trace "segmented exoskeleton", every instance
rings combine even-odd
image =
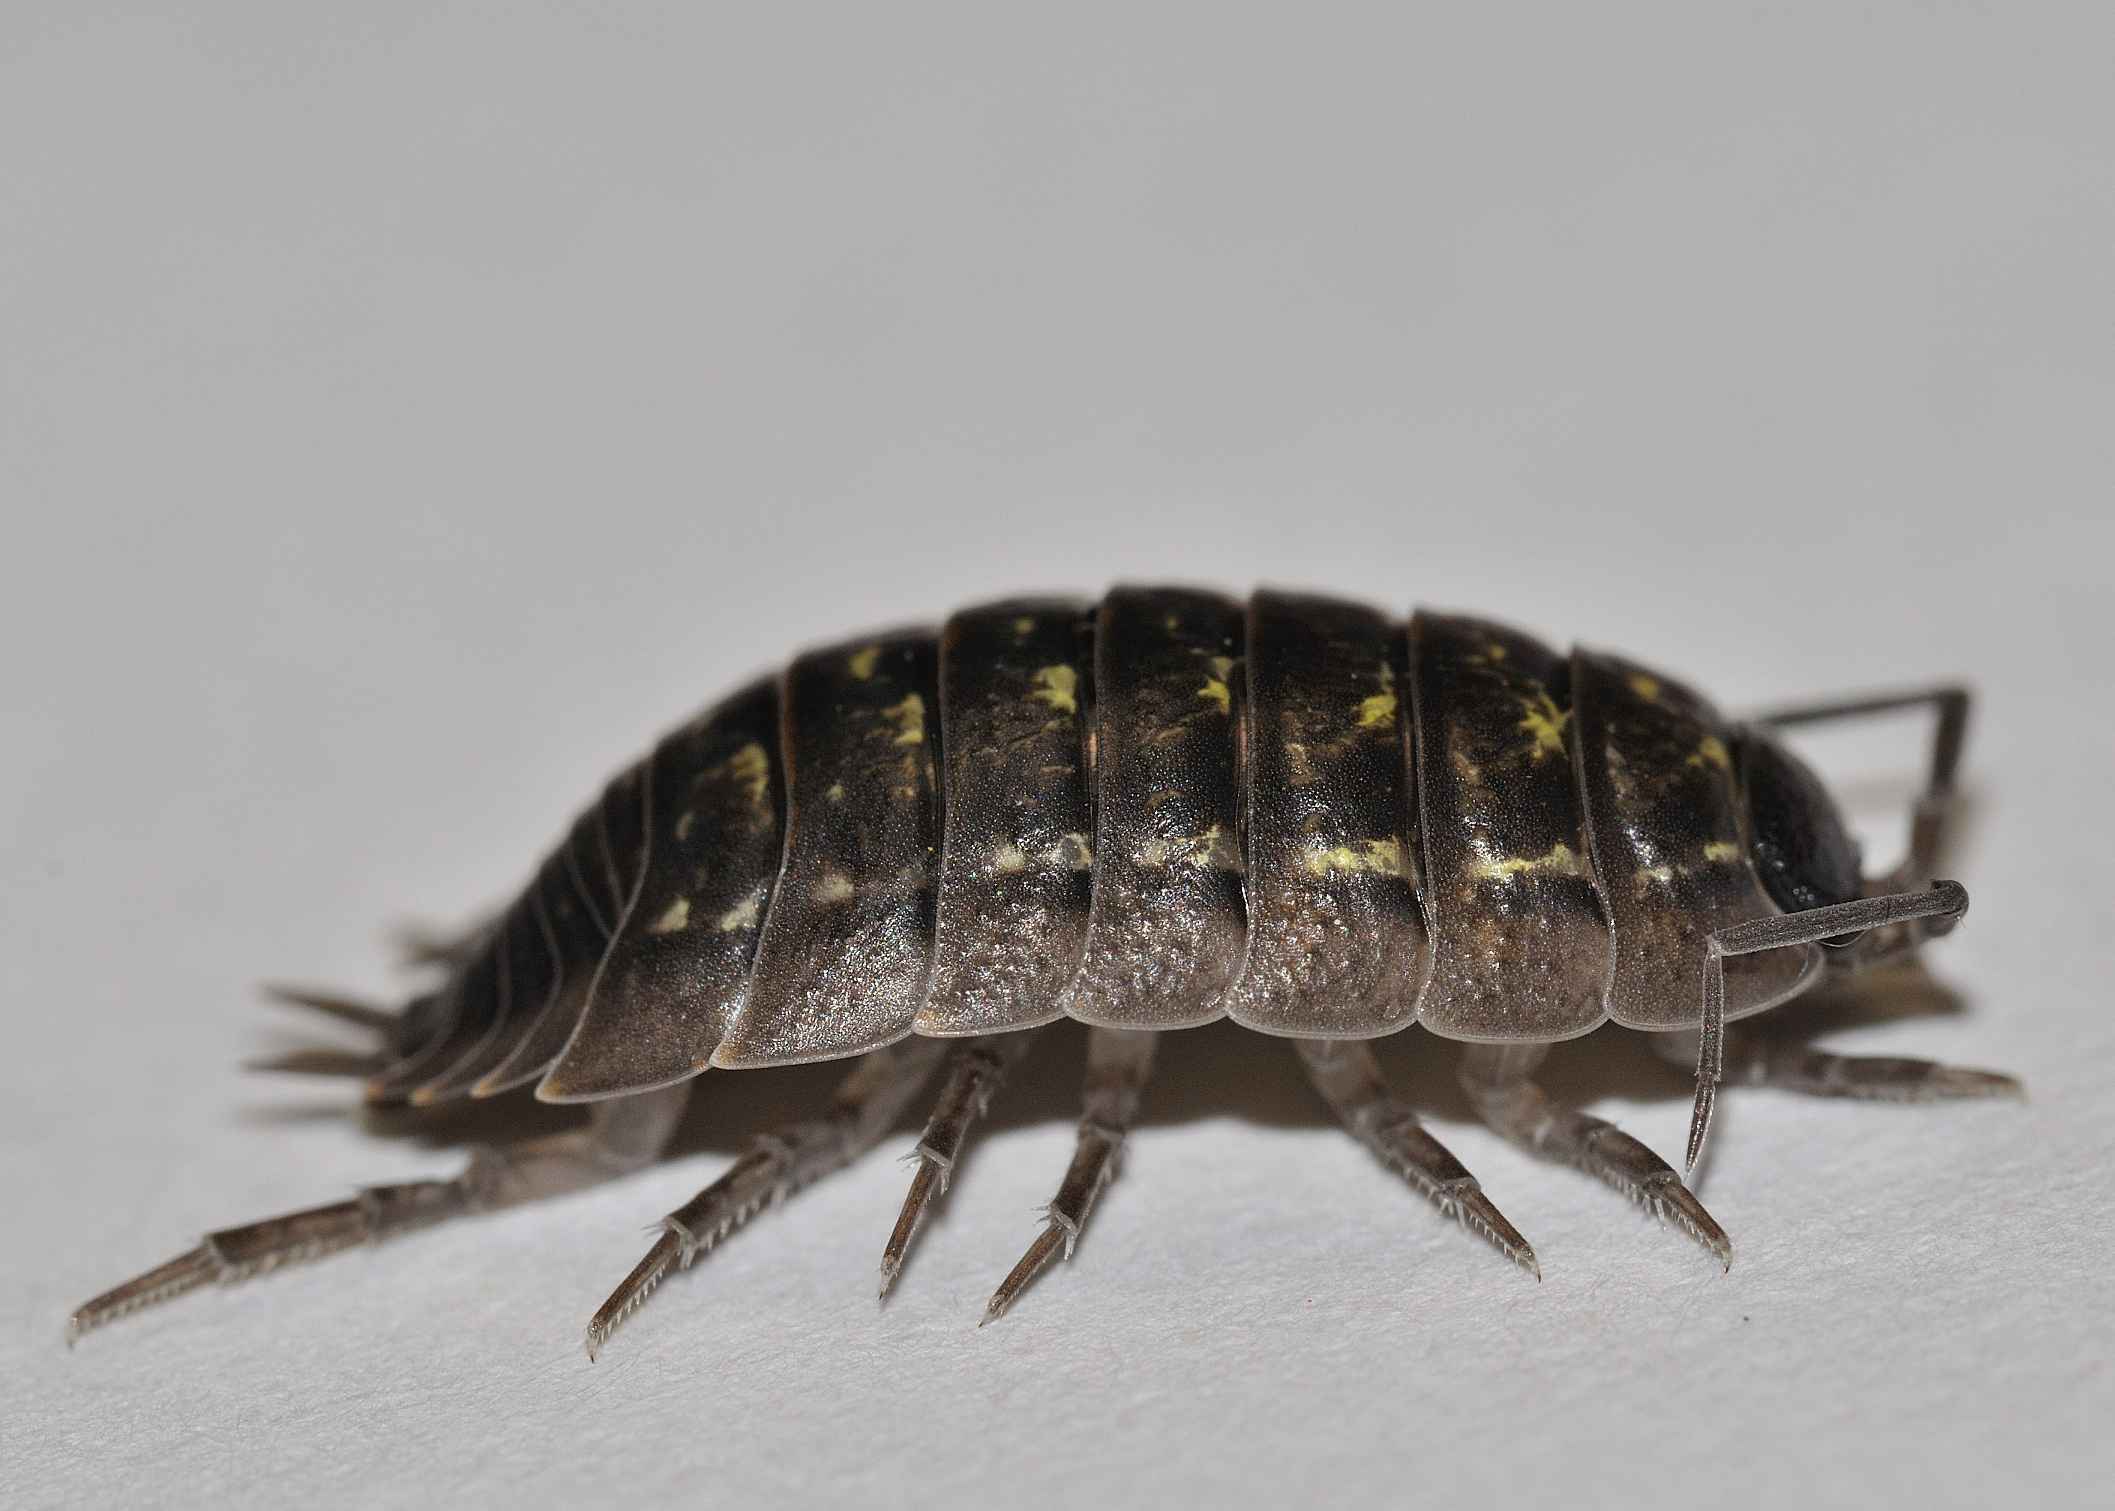
[[[1416,1024],[1465,1045],[1460,1076],[1480,1116],[1517,1143],[1600,1175],[1731,1262],[1728,1240],[1669,1165],[1605,1122],[1553,1105],[1531,1076],[1547,1045],[1615,1023],[1652,1033],[1698,1067],[1693,1166],[1721,1076],[1830,1094],[1908,1099],[2015,1092],[2010,1078],[1907,1060],[1857,1060],[1752,1040],[1725,1026],[1800,994],[1829,973],[1904,954],[1963,915],[1966,892],[1934,876],[1968,705],[1957,688],[1843,702],[1732,723],[1676,678],[1597,650],[1560,654],[1528,634],[1477,618],[1424,612],[1404,624],[1342,600],[1264,591],[1244,606],[1207,592],[1157,587],[1116,589],[1098,603],[1022,598],[959,612],[941,630],[878,635],[811,652],[684,725],[608,786],[509,908],[445,954],[445,980],[397,1013],[295,994],[383,1032],[388,1046],[362,1067],[371,1099],[419,1105],[533,1085],[542,1100],[594,1103],[588,1129],[477,1157],[459,1178],[371,1189],[356,1199],[227,1231],[77,1311],[75,1332],[190,1287],[439,1217],[578,1188],[657,1157],[699,1072],[854,1058],[829,1115],[768,1134],[684,1209],[590,1326],[591,1352],[673,1265],[687,1264],[763,1204],[854,1157],[884,1134],[958,1040],[919,1148],[919,1168],[882,1262],[885,1294],[969,1130],[1036,1028],[1064,1016],[1092,1025],[1079,1147],[1041,1234],[989,1303],[995,1317],[1059,1248],[1070,1251],[1131,1127],[1160,1033],[1219,1019],[1293,1039],[1316,1086],[1352,1132],[1441,1207],[1533,1271],[1532,1248],[1388,1087],[1364,1041]],[[1892,874],[1869,878],[1822,784],[1771,732],[1783,724],[1925,704],[1938,710],[1938,737],[1907,860]]]

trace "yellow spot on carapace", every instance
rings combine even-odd
[[[1356,844],[1309,850],[1303,858],[1304,867],[1312,875],[1319,877],[1342,872],[1365,872],[1396,876],[1404,875],[1401,843],[1396,839],[1363,840]]]
[[[1026,869],[1027,857],[1017,845],[1009,842],[1000,845],[994,855],[992,866],[994,872],[1002,874],[1011,874],[1020,872]]]
[[[1139,864],[1156,869],[1174,866],[1185,866],[1200,870],[1217,869],[1240,870],[1239,858],[1219,825],[1212,824],[1199,834],[1168,839],[1157,837],[1143,841],[1135,855]]]
[[[855,894],[856,890],[850,878],[842,873],[833,870],[824,872],[811,890],[811,898],[818,903],[828,905],[850,900]]]
[[[825,793],[826,800],[835,803],[842,802],[846,794],[843,782],[833,782]]]
[[[846,667],[851,676],[857,680],[869,680],[875,672],[881,651],[879,645],[869,645],[847,657]]]
[[[1565,752],[1565,729],[1570,717],[1569,709],[1559,709],[1545,688],[1537,686],[1532,694],[1522,699],[1524,716],[1517,727],[1532,738],[1531,758],[1538,762],[1549,756],[1562,756]]]
[[[687,839],[695,824],[695,812],[686,809],[678,818],[674,827],[674,836],[679,842]]]
[[[1395,720],[1398,706],[1397,695],[1391,690],[1366,697],[1360,703],[1357,722],[1361,728],[1382,728],[1392,726]]]
[[[1238,872],[1242,869],[1242,860],[1233,837],[1224,832],[1219,824],[1211,824],[1193,840],[1188,854],[1180,857],[1183,863],[1198,869],[1217,869]]]
[[[921,745],[925,738],[925,707],[921,694],[911,693],[897,703],[883,710],[883,716],[896,727],[893,743],[899,745]]]
[[[1060,839],[1059,852],[1065,864],[1072,870],[1081,871],[1091,870],[1094,860],[1092,845],[1085,833],[1069,832]]]
[[[688,899],[679,897],[649,926],[649,934],[662,935],[683,931],[688,926],[690,905]]]
[[[1034,687],[1030,696],[1045,703],[1056,711],[1067,714],[1077,714],[1077,672],[1070,665],[1056,664],[1039,668],[1033,675]]]
[[[761,744],[752,741],[739,749],[719,768],[732,780],[742,785],[749,807],[760,813],[766,810],[769,802],[770,770],[769,758]]]
[[[1717,736],[1706,736],[1699,744],[1696,750],[1686,760],[1685,764],[1695,767],[1713,766],[1722,771],[1730,770],[1730,756],[1727,748]]]
[[[1022,616],[1015,619],[1012,625],[1013,632],[1016,638],[1025,638],[1031,634],[1036,626],[1033,617]]]
[[[715,922],[718,932],[731,933],[754,927],[759,919],[761,911],[759,899],[754,895],[722,913]]]
[[[1502,662],[1507,658],[1508,650],[1504,644],[1494,641],[1487,643],[1486,654],[1489,661],[1493,663]]]
[[[1551,874],[1577,877],[1585,875],[1579,855],[1560,841],[1543,855],[1536,857],[1509,857],[1479,860],[1472,868],[1472,875],[1478,880],[1505,880],[1524,874]]]
[[[1227,680],[1233,664],[1231,659],[1222,656],[1209,658],[1212,674],[1198,690],[1197,697],[1211,703],[1222,714],[1231,714],[1230,688]]]
[[[1643,674],[1633,674],[1628,680],[1628,687],[1636,696],[1647,701],[1656,701],[1661,691],[1661,685],[1656,678]]]
[[[1726,841],[1712,841],[1705,845],[1702,852],[1707,861],[1718,863],[1732,862],[1740,858],[1741,852],[1737,844]]]

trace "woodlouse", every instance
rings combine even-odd
[[[1800,994],[1827,974],[1909,954],[1966,912],[1965,890],[1935,877],[1970,700],[1952,687],[1793,708],[1734,724],[1674,677],[1596,650],[1561,655],[1528,634],[1480,619],[1421,611],[1405,625],[1343,600],[1263,590],[1243,605],[1191,589],[1144,586],[1084,601],[1017,598],[956,613],[942,630],[876,635],[805,654],[675,731],[606,788],[508,909],[444,953],[444,981],[393,1012],[306,992],[287,995],[378,1030],[386,1047],[358,1064],[371,1100],[422,1105],[531,1085],[543,1100],[592,1103],[584,1130],[475,1156],[459,1177],[371,1188],[357,1198],[223,1231],[75,1312],[72,1334],[180,1292],[436,1219],[575,1189],[656,1159],[699,1072],[853,1058],[828,1115],[765,1135],[678,1212],[588,1328],[591,1354],[672,1266],[687,1265],[760,1207],[870,1148],[954,1050],[917,1151],[919,1167],[881,1262],[885,1294],[970,1129],[1037,1027],[1067,1016],[1092,1025],[1077,1150],[1038,1237],[989,1302],[995,1318],[1060,1248],[1069,1253],[1125,1142],[1162,1032],[1220,1018],[1292,1040],[1314,1084],[1349,1130],[1439,1207],[1539,1274],[1531,1246],[1388,1087],[1365,1041],[1415,1023],[1465,1045],[1460,1078],[1478,1115],[1514,1142],[1602,1177],[1731,1263],[1727,1238],[1669,1165],[1609,1123],[1554,1105],[1531,1077],[1547,1046],[1615,1020],[1698,1066],[1688,1163],[1695,1165],[1722,1076],[1823,1094],[1906,1100],[2016,1093],[2017,1082],[1993,1073],[1773,1046],[1726,1026]],[[1869,877],[1822,783],[1773,736],[1778,727],[1919,706],[1938,713],[1929,775],[1901,866]]]

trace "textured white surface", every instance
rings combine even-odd
[[[0,1497],[8,1504],[1281,1504],[1328,1499],[1655,1505],[2082,1503],[2109,1476],[2110,826],[2115,160],[2100,8],[1811,7],[1805,20],[1725,22],[1715,7],[1561,7],[1469,21],[1388,9],[1260,25],[1223,14],[884,8],[778,17],[630,6],[593,21],[511,7],[220,8],[183,20],[70,4],[0,16],[0,976],[9,1027],[0,1113]],[[69,1306],[216,1226],[453,1164],[437,1142],[364,1134],[336,1086],[247,1077],[235,1067],[310,1030],[253,1004],[263,976],[384,989],[386,923],[463,914],[506,891],[605,773],[694,706],[799,644],[998,592],[1160,574],[1473,607],[1666,663],[1733,703],[1963,674],[1980,684],[1968,925],[1933,957],[1956,996],[1813,1014],[1843,1047],[1934,1055],[2023,1073],[2031,1103],[1919,1110],[1730,1095],[1702,1191],[1738,1246],[1730,1276],[1581,1176],[1539,1167],[1466,1122],[1441,1045],[1413,1032],[1385,1055],[1545,1260],[1539,1287],[1437,1219],[1323,1120],[1283,1049],[1219,1028],[1171,1038],[1132,1158],[1074,1261],[992,1329],[973,1325],[1065,1162],[1078,1039],[1061,1032],[1031,1060],[885,1311],[871,1284],[906,1172],[882,1154],[805,1195],[666,1288],[590,1367],[578,1333],[658,1216],[708,1179],[751,1126],[814,1104],[828,1071],[711,1076],[684,1159],[632,1182],[185,1300],[63,1349]],[[1687,1116],[1680,1077],[1606,1033],[1559,1051],[1552,1079],[1671,1153]],[[1812,746],[1890,842],[1924,736],[1906,722]]]

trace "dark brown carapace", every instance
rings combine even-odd
[[[421,1105],[534,1085],[540,1099],[594,1104],[587,1129],[475,1158],[461,1177],[372,1189],[357,1199],[229,1230],[77,1311],[74,1332],[186,1289],[433,1219],[570,1190],[654,1160],[701,1071],[854,1060],[828,1114],[773,1131],[681,1211],[589,1328],[591,1353],[672,1266],[686,1265],[759,1207],[857,1155],[887,1131],[957,1040],[925,1131],[913,1187],[883,1255],[884,1294],[967,1133],[1035,1029],[1064,1016],[1092,1025],[1079,1147],[1042,1233],[990,1302],[995,1317],[1060,1247],[1069,1252],[1133,1122],[1160,1033],[1222,1018],[1290,1040],[1344,1124],[1437,1204],[1532,1271],[1536,1256],[1472,1178],[1391,1093],[1364,1041],[1416,1024],[1464,1045],[1460,1076],[1479,1115],[1515,1142],[1605,1178],[1730,1262],[1730,1244],[1670,1165],[1607,1123],[1554,1105],[1531,1077],[1546,1047],[1615,1021],[1698,1065],[1692,1166],[1722,1077],[1837,1095],[1914,1099],[2013,1093],[2010,1078],[1907,1060],[1857,1060],[1751,1038],[1726,1025],[1799,995],[1831,972],[1909,953],[1965,913],[1966,892],[1935,877],[1968,702],[1949,688],[1793,709],[1735,724],[1673,676],[1598,650],[1560,653],[1528,634],[1482,619],[1420,611],[1406,624],[1342,600],[1264,590],[1244,605],[1207,592],[1160,587],[1115,589],[1098,602],[1015,599],[956,613],[941,630],[880,634],[809,653],[679,728],[606,788],[511,906],[445,954],[445,980],[397,1013],[296,994],[382,1031],[387,1047],[365,1066],[370,1099]],[[1930,775],[1902,866],[1870,877],[1821,783],[1776,737],[1783,725],[1921,706],[1939,714]]]

